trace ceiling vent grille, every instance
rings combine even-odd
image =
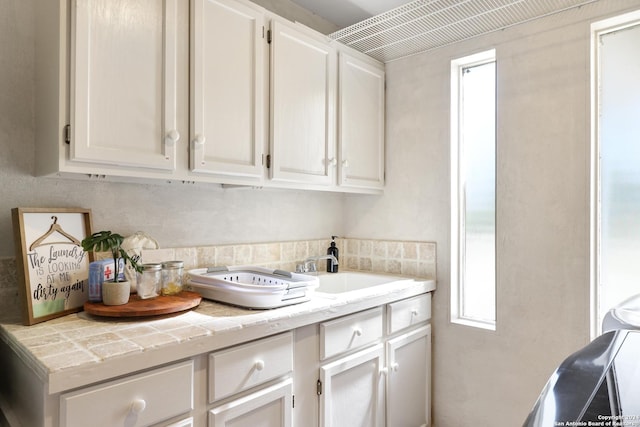
[[[330,34],[329,37],[384,62],[423,52],[529,21],[597,1],[598,0],[417,0]]]

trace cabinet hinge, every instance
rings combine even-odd
[[[271,30],[267,30],[267,41],[270,45],[272,40]]]
[[[64,141],[66,144],[70,144],[71,140],[71,134],[70,125],[68,124],[66,125],[65,125],[63,133]]]
[[[318,379],[317,384],[317,394],[319,397],[322,393],[322,384],[321,380]]]
[[[268,170],[271,166],[271,156],[269,153],[266,157],[266,166]]]
[[[295,395],[292,395],[292,408],[295,408]]]

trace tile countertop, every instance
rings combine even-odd
[[[56,393],[187,358],[229,346],[289,330],[435,290],[435,280],[417,280],[396,284],[392,287],[378,286],[362,290],[357,295],[324,297],[318,294],[307,302],[270,310],[250,310],[205,300],[196,308],[176,315],[130,320],[97,317],[80,312],[31,326],[9,323],[0,323],[0,337],[47,386],[50,394]]]

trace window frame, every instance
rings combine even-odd
[[[462,71],[465,68],[496,62],[496,49],[491,49],[451,60],[451,68],[450,139],[450,156],[451,164],[450,168],[451,221],[451,247],[450,322],[483,329],[495,331],[497,323],[497,302],[495,310],[493,322],[464,316],[463,312],[464,296],[464,285],[465,251],[463,238],[464,218],[464,201],[462,197],[464,190],[461,186],[461,143]],[[497,291],[497,269],[494,263],[494,270],[496,277],[494,285]],[[494,262],[497,260],[497,250],[494,254]],[[496,106],[496,122],[497,120],[497,104]]]
[[[601,36],[640,24],[640,10],[632,12],[591,23],[591,52],[590,59],[591,79],[590,83],[591,97],[591,112],[590,183],[590,252],[589,257],[590,267],[589,276],[590,280],[589,305],[589,327],[591,340],[595,338],[601,334],[602,328],[601,319],[605,313],[600,316],[600,265],[601,201],[600,185],[601,181],[601,166],[599,158],[600,154],[600,81],[601,77],[599,40]]]

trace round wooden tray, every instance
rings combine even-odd
[[[178,294],[169,296],[159,296],[155,298],[147,299],[141,299],[135,294],[131,295],[128,303],[123,305],[109,306],[102,303],[90,302],[85,302],[84,309],[87,313],[100,316],[115,317],[139,317],[160,315],[174,313],[191,309],[199,305],[201,301],[201,297],[198,293],[187,291],[183,291]]]

